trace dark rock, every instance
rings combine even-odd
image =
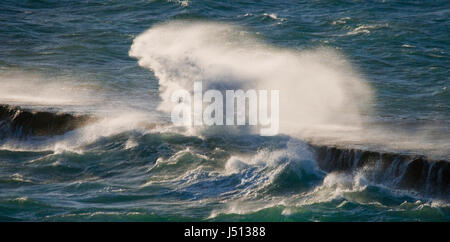
[[[367,167],[371,168],[366,173],[366,178],[376,183],[380,183],[402,189],[412,190],[416,192],[424,194],[428,196],[442,198],[446,200],[450,200],[450,165],[449,161],[443,160],[433,160],[426,157],[422,156],[384,152],[369,151],[357,149],[343,148],[328,146],[311,145],[313,149],[316,153],[316,157],[319,167],[326,172],[355,172],[362,168]]]
[[[23,109],[19,107],[12,107],[8,105],[0,105],[0,138],[8,136],[23,137],[31,135],[34,136],[48,136],[61,135],[67,132],[83,126],[93,119],[86,115],[63,114],[41,111],[34,111]]]

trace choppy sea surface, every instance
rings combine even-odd
[[[449,161],[450,157],[450,1],[361,1],[339,0],[295,1],[211,1],[207,0],[87,1],[19,1],[5,0],[0,2],[0,103],[38,112],[55,112],[94,117],[91,122],[63,133],[38,135],[10,126],[11,117],[0,114],[0,221],[450,221]],[[203,81],[205,87],[231,87],[280,90],[280,135],[262,136],[250,130],[233,127],[215,127],[187,129],[172,126],[170,122],[170,92],[178,88],[190,89],[194,81]],[[378,152],[392,155],[388,168],[379,169],[377,161],[348,171],[325,169],[318,160],[315,145]],[[396,155],[419,156],[429,164],[420,166]],[[418,189],[411,177],[425,177]]]

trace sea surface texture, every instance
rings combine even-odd
[[[0,221],[450,221],[450,1],[373,1],[329,0],[303,1],[264,0],[258,1],[168,0],[97,1],[37,0],[22,1],[1,0],[0,5]],[[204,89],[280,90],[280,134],[262,137],[254,127],[240,126],[175,127],[170,120],[173,104],[170,94],[176,89],[191,91],[196,81],[202,81]]]

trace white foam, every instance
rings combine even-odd
[[[240,27],[217,22],[175,21],[154,26],[134,39],[129,55],[138,59],[141,66],[154,72],[159,81],[162,101],[158,106],[158,110],[169,113],[176,104],[171,102],[170,98],[173,91],[180,89],[192,91],[194,82],[202,80],[204,89],[249,89],[280,90],[280,132],[286,134],[317,143],[331,145],[365,145],[367,149],[377,149],[401,152],[412,151],[435,157],[441,155],[448,156],[450,142],[445,132],[439,132],[439,127],[420,126],[415,132],[401,131],[393,125],[373,125],[374,110],[374,100],[372,88],[351,65],[342,54],[333,49],[323,48],[301,51],[273,46],[263,41],[250,31]],[[360,25],[351,32],[361,33],[389,26],[385,24]],[[247,133],[253,131],[232,127],[213,128],[223,133]],[[189,129],[190,134],[198,134],[197,130]],[[201,127],[202,131],[209,129]]]
[[[355,28],[348,32],[347,35],[367,34],[368,34],[377,29],[385,27],[389,27],[389,25],[387,24],[360,24]]]

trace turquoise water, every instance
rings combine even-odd
[[[417,153],[448,160],[450,149],[450,75],[450,3],[446,1],[175,1],[1,1],[0,9],[0,103],[63,112],[90,114],[99,117],[100,121],[57,137],[4,138],[0,139],[0,220],[53,221],[414,221],[450,221],[449,197],[437,198],[371,181],[365,171],[325,173],[314,160],[314,152],[305,142],[311,140],[399,152]],[[341,134],[300,135],[288,132],[274,137],[263,137],[249,133],[202,134],[181,131],[167,126],[169,114],[159,105],[165,101],[163,90],[171,83],[183,84],[198,77],[222,83],[229,79],[238,82],[249,77],[258,79],[263,70],[277,81],[306,78],[320,82],[336,79],[336,86],[327,92],[310,85],[312,90],[289,98],[294,105],[288,109],[302,109],[309,105],[306,93],[315,93],[311,100],[319,102],[317,98],[350,93],[346,104],[365,103],[359,112],[338,108],[371,123],[382,123],[383,132],[363,124],[363,131],[348,137]],[[302,123],[303,119],[293,118],[294,123]],[[149,35],[141,34],[150,29]]]

